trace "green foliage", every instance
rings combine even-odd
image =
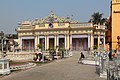
[[[93,47],[94,50],[98,48],[95,44]]]
[[[60,48],[59,51],[65,51],[65,49],[64,48]]]
[[[94,24],[98,24],[102,25],[104,25],[102,24],[106,22],[106,18],[102,18],[103,14],[103,13],[96,12],[96,14],[95,12],[92,16],[91,14],[92,19],[90,21]]]
[[[49,48],[48,51],[50,52],[54,52],[56,50],[53,48]]]
[[[39,44],[36,46],[40,49],[42,49],[42,45],[40,44]]]

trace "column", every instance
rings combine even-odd
[[[57,44],[55,45],[59,46],[59,35],[57,35]]]
[[[39,41],[40,37],[38,35],[38,44],[40,44],[40,39]]]
[[[21,48],[20,37],[18,35],[18,45],[19,43],[18,47]]]
[[[47,37],[45,35],[45,51],[47,48]]]
[[[4,62],[2,62],[2,69],[4,69]]]
[[[55,34],[54,39],[54,49],[56,49],[57,43],[57,38]]]
[[[100,48],[100,35],[98,35],[98,52]]]
[[[92,33],[91,35],[91,41],[90,39],[91,43],[90,41],[91,45],[91,47],[90,45],[91,49],[93,49],[94,43],[94,38]]]
[[[67,41],[66,43],[67,39],[66,41],[66,34],[64,38],[65,40],[64,39],[65,43],[65,46],[64,44],[66,50]]]
[[[68,51],[70,47],[70,39],[68,34],[67,36],[67,47]]]
[[[90,45],[90,35],[88,35],[88,48],[92,47]]]
[[[38,36],[35,36],[35,51],[37,49],[38,41]]]
[[[46,49],[49,49],[49,36],[47,34],[46,39]]]
[[[70,48],[72,51],[72,35],[70,35]]]
[[[20,37],[20,48],[22,51],[22,45],[23,47],[22,43],[23,45],[22,41],[22,37]]]

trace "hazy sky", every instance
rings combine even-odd
[[[81,22],[87,22],[90,18],[93,13],[96,12],[104,13],[103,17],[108,17],[110,12],[110,1],[112,0],[0,0],[0,31],[4,31],[6,33],[16,33],[15,30],[16,27],[17,29],[17,23],[26,20],[34,20],[36,18],[42,18],[46,16],[51,12],[49,11],[54,11],[55,14],[62,17],[63,16],[69,16],[73,15],[74,20],[77,20]]]

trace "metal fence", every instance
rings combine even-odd
[[[116,63],[109,64],[109,67],[107,69],[107,80],[120,80],[120,65],[116,65]]]
[[[106,56],[104,56],[104,53],[100,53],[99,56],[99,66],[96,67],[99,67],[99,73],[101,77],[101,74],[106,76],[107,78],[107,80],[120,80],[120,53],[117,53],[117,58],[115,59],[116,58],[112,58],[112,60],[110,60],[108,54],[109,56],[109,52],[106,52]],[[105,75],[105,73],[106,73],[106,74]]]

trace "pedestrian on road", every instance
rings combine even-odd
[[[115,50],[112,56],[113,56],[114,60],[118,59],[117,58],[117,53],[116,52],[118,51]]]
[[[108,55],[109,57],[110,62],[113,58],[112,57],[112,52],[110,51]]]
[[[81,51],[80,56],[78,63],[82,63],[82,61],[85,57],[83,53]]]

